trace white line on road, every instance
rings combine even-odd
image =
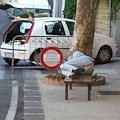
[[[36,116],[40,116],[45,114],[43,113],[24,113],[24,115]]]
[[[0,79],[4,79],[5,73],[5,67],[4,66],[0,66]]]
[[[32,103],[30,102],[35,103],[40,103],[40,101],[24,101],[24,103]]]
[[[0,71],[0,79],[4,79],[5,73],[5,71]]]
[[[17,81],[12,81],[12,88],[11,101],[9,109],[6,117],[5,120],[14,120],[15,115],[16,113],[18,101],[18,85]]]
[[[24,111],[26,109],[39,109],[44,107],[24,107]]]
[[[34,92],[39,92],[41,90],[29,90],[24,88],[24,91],[31,92],[31,91]]]
[[[24,85],[24,87],[40,87],[37,85]]]

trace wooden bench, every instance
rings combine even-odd
[[[92,75],[91,74],[89,75],[79,75],[81,76],[77,79],[73,80],[69,79],[65,79],[64,81],[65,85],[65,100],[68,100],[68,85],[71,91],[72,88],[72,83],[81,84],[79,83],[83,84],[86,84],[88,87],[88,98],[89,102],[91,99],[91,95],[92,83]]]

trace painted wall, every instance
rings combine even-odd
[[[109,8],[106,4],[105,0],[101,0],[99,5],[98,8],[97,15],[96,15],[95,30],[96,32],[104,35],[109,36],[109,19],[108,18]]]
[[[59,18],[63,17],[63,12],[65,4],[65,0],[53,0],[53,5],[52,16],[55,17],[61,17]]]

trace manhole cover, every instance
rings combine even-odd
[[[97,91],[102,95],[120,95],[120,91]]]

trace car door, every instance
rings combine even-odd
[[[19,4],[9,2],[5,2],[5,3],[0,1],[0,9],[4,10],[10,15],[12,19],[18,20],[22,20],[31,21],[31,22],[35,19],[23,8],[21,7],[23,6],[17,5]],[[18,13],[17,14],[14,12],[12,12],[13,8],[14,10],[15,8]]]
[[[45,30],[46,34],[48,37],[47,36],[47,41],[51,42],[51,44],[47,44],[47,46],[54,46],[58,48],[62,51],[63,55],[63,58],[66,59],[67,59],[67,55],[70,43],[69,36],[67,36],[67,32],[64,26],[62,21],[60,20],[54,20],[50,21],[45,21]]]

